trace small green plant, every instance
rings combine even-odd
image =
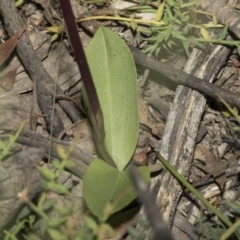
[[[54,240],[95,240],[93,239],[103,240],[114,236],[115,232],[111,226],[104,221],[99,222],[86,214],[83,218],[83,225],[80,227],[75,224],[71,219],[76,210],[76,206],[74,204],[71,206],[62,206],[54,199],[47,199],[48,192],[53,190],[62,195],[68,195],[69,193],[68,189],[64,186],[55,182],[62,172],[64,168],[73,166],[72,162],[67,159],[71,151],[72,147],[70,147],[67,151],[61,148],[58,148],[58,153],[62,160],[61,162],[53,161],[54,170],[47,169],[39,166],[39,170],[42,174],[41,184],[43,189],[41,196],[38,200],[38,204],[35,204],[26,197],[22,199],[26,204],[26,205],[17,216],[15,224],[10,230],[4,230],[0,232],[0,238],[4,240],[18,240],[22,239],[31,240],[39,240],[43,239]],[[48,213],[52,210],[56,211],[58,216],[57,218],[51,218]]]
[[[138,112],[137,89],[137,79],[135,66],[133,58],[128,48],[124,42],[117,34],[106,28],[99,28],[86,51],[87,58],[103,114],[105,133],[104,142],[96,141],[100,153],[104,160],[98,159],[94,160],[88,168],[83,179],[83,195],[89,209],[104,222],[111,214],[120,210],[136,198],[136,194],[132,187],[128,172],[124,170],[131,158],[135,149],[138,137]],[[148,183],[150,179],[148,167],[139,167],[138,170]],[[87,93],[83,90],[84,101],[89,115],[92,116]],[[105,148],[108,154],[103,153],[103,148]],[[102,131],[97,128],[97,131]]]
[[[236,46],[240,53],[240,41],[233,41],[225,40],[228,32],[228,27],[218,23],[215,14],[204,12],[199,8],[200,0],[193,1],[189,0],[188,1],[178,0],[164,0],[160,2],[158,1],[144,1],[140,0],[135,2],[137,6],[130,7],[120,11],[106,11],[101,14],[77,20],[81,22],[95,19],[120,21],[122,23],[133,29],[136,33],[136,40],[140,43],[143,39],[147,44],[145,48],[145,52],[150,55],[158,56],[158,54],[164,50],[170,52],[174,50],[176,46],[182,46],[188,55],[191,47],[198,47],[202,48],[204,47],[203,43],[216,44],[222,44]],[[139,13],[151,13],[155,14],[155,19],[151,20],[143,19],[136,16]],[[214,37],[210,34],[209,29],[220,29]],[[127,13],[130,17],[125,17]]]
[[[23,128],[25,123],[22,123],[15,135],[10,136],[8,142],[6,143],[1,140],[0,141],[0,161],[4,159],[7,156],[13,153],[14,151],[13,152],[14,148],[14,145],[21,132]]]
[[[57,170],[53,171],[51,169],[40,167],[38,167],[39,172],[45,177],[40,179],[41,185],[44,190],[47,191],[53,190],[61,194],[69,194],[69,192],[62,184],[58,183],[56,183],[56,179],[58,179],[60,175],[65,168],[70,168],[75,166],[75,163],[71,161],[68,160],[69,155],[72,150],[73,146],[73,144],[66,153],[63,148],[58,147],[58,153],[62,160],[61,162],[57,160],[54,160],[51,162],[53,166],[53,167]]]

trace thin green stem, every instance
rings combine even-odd
[[[220,239],[221,240],[225,240],[233,234],[237,229],[240,225],[240,218],[239,220],[232,225],[232,226],[227,229],[228,230],[223,233]]]
[[[90,16],[92,17],[88,17],[80,19],[77,21],[80,22],[92,20],[113,20],[124,21],[131,22],[133,20],[137,23],[144,24],[162,26],[166,24],[164,22],[160,22],[152,20],[136,19],[122,17],[116,16]]]
[[[240,44],[240,41],[232,41],[217,39],[209,39],[193,38],[189,38],[185,40],[196,41],[206,43],[213,43],[225,45],[229,45],[233,46],[232,45],[236,46]]]
[[[202,196],[195,188],[178,173],[160,154],[157,155],[158,158],[161,162],[175,178],[179,181],[190,191],[208,208],[225,224],[229,227],[233,226],[232,225],[232,223],[219,211]]]
[[[47,220],[49,220],[49,217],[40,209],[34,204],[30,201],[27,203],[32,210],[44,219]]]

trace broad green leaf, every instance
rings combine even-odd
[[[99,28],[87,49],[86,54],[90,69],[94,82],[100,103],[104,118],[105,136],[104,144],[110,156],[111,156],[119,170],[123,170],[129,161],[135,149],[138,137],[138,108],[136,70],[133,58],[131,53],[124,41],[116,34],[109,29],[101,27]],[[83,89],[83,97],[86,106],[87,102],[86,94]]]
[[[127,171],[119,171],[106,163],[100,159],[95,159],[88,168],[84,176],[83,183],[83,192],[84,198],[88,207],[92,213],[100,218],[103,218],[103,211],[106,205],[110,202],[114,205],[112,213],[116,212],[123,208],[136,198],[136,194],[134,190],[132,185],[131,180]],[[150,174],[148,168],[143,166],[138,168],[138,171],[148,184],[150,180]]]

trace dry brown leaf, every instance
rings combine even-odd
[[[204,163],[206,165],[203,167],[202,168],[200,164],[193,164],[195,165],[202,170],[207,173],[209,173],[213,172],[217,168],[222,165],[222,162],[209,150],[202,146],[197,146],[194,153],[194,159],[196,159]],[[226,176],[225,169],[226,168],[222,169],[217,173],[213,175],[213,176],[215,180],[220,186],[221,187],[223,187],[226,181]]]
[[[71,128],[72,129],[74,138],[73,143],[75,143],[77,147],[78,146],[83,149],[87,152],[94,154],[96,153],[96,149],[94,141],[93,136],[92,128],[90,122],[87,120],[81,120],[73,125]]]
[[[27,28],[25,28],[21,30],[14,35],[6,41],[0,46],[0,65],[5,62],[10,55],[14,49],[16,47],[18,38],[20,38],[22,34],[25,30]]]
[[[7,92],[12,90],[15,80],[15,76],[16,74],[17,68],[13,68],[15,69],[12,69],[2,76],[0,78],[0,87],[2,87],[6,92],[7,90]]]

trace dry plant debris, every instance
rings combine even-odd
[[[153,68],[157,71],[158,66],[138,66],[139,78],[138,82],[140,121],[139,139],[135,158],[148,165],[156,165],[157,158],[155,153],[159,151],[168,160],[187,178],[193,183],[235,155],[240,147],[239,133],[232,129],[240,125],[233,116],[228,116],[225,107],[216,98],[215,92],[220,90],[223,98],[229,96],[231,103],[239,109],[239,56],[236,49],[223,46],[211,45],[205,45],[203,50],[193,51],[188,58],[180,50],[176,50],[177,55],[166,53],[161,61],[160,75],[148,69]],[[60,34],[55,42],[51,42],[53,33],[46,29],[52,25],[59,26],[63,25],[61,12],[57,1],[50,1],[49,5],[42,1],[26,2],[10,13],[21,19],[17,27],[13,27],[14,22],[10,22],[8,27],[7,13],[3,14],[5,0],[0,5],[2,13],[0,35],[2,42],[0,46],[0,62],[1,66],[0,79],[0,105],[1,111],[0,124],[2,131],[0,138],[6,138],[8,131],[16,130],[20,123],[26,121],[25,128],[18,141],[20,146],[43,147],[51,157],[58,158],[55,145],[68,146],[72,143],[76,145],[71,158],[77,165],[79,170],[85,170],[93,158],[97,154],[89,124],[82,112],[78,111],[72,101],[58,100],[57,96],[65,95],[81,103],[81,84],[79,71],[72,55],[71,46],[65,33]],[[158,205],[162,205],[163,182],[174,194],[165,199],[171,209],[166,212],[166,219],[172,228],[172,234],[175,239],[197,239],[196,230],[201,223],[199,203],[194,204],[197,200],[189,201],[189,196],[185,197],[182,186],[158,166],[158,170],[154,174],[151,186],[157,193],[156,199]],[[235,221],[236,217],[231,213],[226,205],[226,199],[238,203],[239,195],[237,174],[240,168],[238,160],[231,162],[226,169],[222,169],[222,175],[208,179],[199,189],[215,206]],[[62,205],[70,205],[77,201],[80,213],[70,217],[76,226],[82,222],[82,197],[81,193],[82,183],[77,177],[64,172],[59,181],[67,186],[72,194],[66,199],[56,193],[51,193],[48,198],[57,198]],[[229,24],[229,29],[238,36],[239,13],[221,1],[201,1],[202,10],[216,13],[216,17],[223,24]],[[132,32],[115,22],[99,22],[93,20],[79,24],[81,38],[84,46],[88,45],[91,36],[89,32],[94,33],[99,25],[104,24],[121,34],[133,45],[144,47],[145,41],[138,45]],[[209,80],[209,84],[202,82],[191,85],[177,87],[179,82],[172,83],[168,79],[179,78],[183,71],[195,76],[195,80]],[[95,5],[81,6],[75,1],[71,0],[77,20],[83,16],[88,16],[90,11],[98,9]],[[208,212],[205,212],[204,223],[209,222],[216,230],[220,225],[219,221]],[[31,55],[23,55],[22,42],[28,43],[24,46],[31,49]],[[48,141],[50,138],[51,126],[53,126],[52,146],[49,151]],[[203,166],[192,162],[193,158],[204,161]],[[211,233],[207,231],[202,233],[207,239],[211,239]],[[36,116],[36,122],[32,126],[30,120],[31,116]],[[234,12],[234,20],[228,21],[227,16]],[[169,68],[173,76],[166,74],[164,65]],[[98,4],[98,8],[107,9],[108,4]],[[225,16],[219,16],[219,8],[224,10]],[[26,22],[33,27],[26,29]],[[56,110],[52,120],[52,109]],[[32,108],[36,101],[39,106]],[[213,82],[216,86],[210,89]],[[180,71],[175,69],[180,65]],[[200,91],[201,95],[192,89]],[[183,78],[191,76],[186,74]],[[201,89],[196,84],[202,85]],[[145,214],[142,208],[141,213]]]

